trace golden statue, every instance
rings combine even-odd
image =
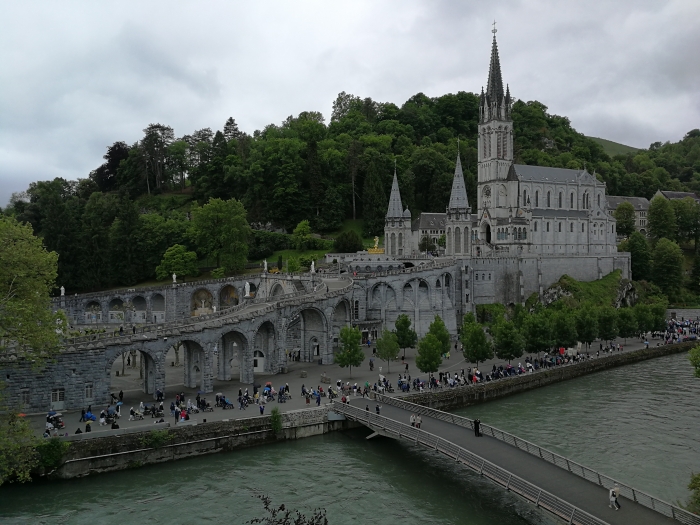
[[[373,254],[381,254],[385,253],[383,248],[379,248],[379,237],[375,235],[374,240],[374,247],[369,249],[368,248],[368,253]]]

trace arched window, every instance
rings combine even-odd
[[[475,280],[477,281],[479,280],[479,276],[478,273],[475,273]]]
[[[570,232],[572,232],[573,234],[574,230],[574,225],[572,222],[570,225]]]
[[[547,206],[548,208],[551,207],[551,193],[549,190],[547,193]]]
[[[522,203],[523,208],[526,205],[527,201],[527,195],[526,190],[523,190]]]
[[[584,232],[585,232],[585,223],[581,223],[583,224],[580,226],[582,226],[581,231]]]
[[[598,194],[597,199],[597,205],[600,209],[601,203],[601,196],[602,195]]]
[[[539,207],[539,191],[536,191],[535,194],[535,207]]]
[[[558,231],[561,232],[562,232],[562,224],[563,223],[559,222],[558,227]]]
[[[526,228],[523,228],[523,240],[526,240],[527,238],[527,232]]]
[[[538,224],[536,221],[534,224],[534,231],[537,232],[538,230]]]
[[[614,223],[611,227],[611,233],[615,233],[615,226]]]
[[[546,231],[549,232],[550,230],[550,224],[548,221],[546,224]]]
[[[558,198],[558,207],[561,208],[562,208],[562,194],[560,191]]]
[[[574,193],[572,192],[570,196],[570,209],[574,209]]]

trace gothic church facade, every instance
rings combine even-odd
[[[451,193],[445,214],[421,214],[420,220],[412,221],[410,209],[403,210],[397,177],[395,172],[385,224],[385,254],[398,258],[419,254],[419,243],[426,234],[422,215],[427,215],[433,223],[441,226],[427,234],[434,240],[436,231],[446,235],[445,256],[458,260],[462,276],[463,308],[468,311],[475,303],[503,302],[523,302],[530,293],[537,292],[567,274],[580,280],[594,280],[618,268],[626,279],[630,274],[628,253],[617,253],[615,219],[607,211],[606,186],[588,171],[514,164],[512,102],[508,85],[504,89],[496,39],[494,33],[487,87],[481,94],[478,133],[478,176],[477,193],[470,203],[458,153]]]

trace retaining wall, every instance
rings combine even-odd
[[[596,358],[571,365],[562,366],[552,369],[476,385],[460,387],[433,392],[429,391],[401,396],[404,400],[421,405],[442,410],[450,410],[469,406],[570,379],[611,368],[672,354],[686,352],[699,343],[690,341],[681,343],[648,348]]]
[[[147,428],[137,433],[112,435],[91,439],[72,441],[61,466],[54,471],[47,473],[49,478],[67,479],[105,472],[121,470],[212,453],[223,452],[245,447],[291,439],[297,439],[360,426],[348,420],[328,420],[328,405],[320,408],[299,410],[282,413],[283,432],[276,436],[272,430],[270,416],[264,416],[170,427],[167,441],[159,447],[147,447],[151,429]]]

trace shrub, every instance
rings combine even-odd
[[[355,230],[349,230],[339,234],[335,240],[334,247],[334,251],[341,253],[353,253],[364,249],[362,240]]]
[[[35,447],[38,454],[38,465],[48,471],[53,470],[59,467],[65,454],[70,446],[70,443],[62,441],[58,438],[52,438],[41,442]]]
[[[283,428],[282,421],[282,417],[280,411],[278,407],[274,407],[271,411],[270,415],[270,419],[272,430],[277,436],[282,432]]]
[[[145,434],[141,439],[141,445],[145,448],[160,448],[170,442],[171,438],[170,432],[167,430],[153,430]]]

